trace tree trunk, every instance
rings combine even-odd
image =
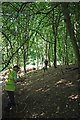
[[[38,70],[38,42],[35,37],[36,45],[35,47],[36,51],[36,66]],[[37,35],[37,34],[36,33],[36,35]]]
[[[67,42],[67,31],[66,29],[65,41],[65,65],[69,65],[68,59],[68,55]]]
[[[26,52],[25,45],[23,45],[23,54],[24,66],[24,71],[26,74]]]
[[[51,67],[50,60],[50,44],[49,42],[48,53],[48,61],[49,67]]]
[[[47,45],[48,43],[46,41],[45,52],[45,56],[47,60],[47,52],[48,46]]]
[[[53,14],[52,19],[52,27],[54,38],[54,66],[56,69],[57,63],[57,58],[56,54],[57,50],[56,52],[57,44],[57,37],[58,29],[60,18],[60,12],[57,17],[55,15],[54,17],[54,11],[53,9],[53,13],[52,16]],[[56,17],[56,21],[55,18]]]
[[[56,29],[54,25],[54,16],[53,17],[52,23],[52,27],[54,38],[54,66],[56,69]],[[53,14],[54,15],[54,11]]]
[[[54,66],[56,69],[56,36],[54,39]]]
[[[80,55],[79,48],[77,44],[77,42],[75,36],[74,29],[71,23],[71,22],[69,14],[70,13],[68,7],[68,3],[65,4],[65,3],[60,4],[62,5],[63,12],[66,25],[67,29],[67,30],[69,33],[72,45],[76,56],[79,69],[79,79],[80,77]],[[65,9],[66,9],[66,10],[65,11]]]

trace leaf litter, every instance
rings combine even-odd
[[[49,70],[45,72],[42,70],[41,70],[34,72],[27,73],[26,78],[21,82],[17,83],[17,88],[15,92],[16,103],[18,104],[16,112],[11,112],[3,118],[7,117],[8,118],[10,117],[15,118],[13,117],[21,118],[22,120],[25,118],[76,118],[80,117],[79,112],[80,103],[79,100],[80,99],[79,92],[78,88],[79,80],[77,80],[77,75],[78,73],[77,68],[76,70],[74,66],[69,66],[69,70],[67,66],[60,66],[56,69],[52,67],[47,69]],[[3,89],[3,103],[7,101],[6,100],[7,97],[5,92]],[[4,108],[4,104],[3,104],[3,108]],[[3,111],[2,111],[3,113],[5,112]],[[23,77],[24,79],[24,76]]]

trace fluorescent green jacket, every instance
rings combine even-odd
[[[7,91],[15,91],[15,86],[16,88],[15,82],[17,79],[17,72],[13,70],[9,73],[8,78],[5,85],[4,89]]]

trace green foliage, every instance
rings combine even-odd
[[[36,59],[42,63],[45,56],[49,51],[50,57],[50,62],[53,62],[54,60],[54,53],[53,49],[54,45],[54,35],[52,30],[52,26],[54,23],[55,30],[58,23],[59,18],[60,16],[60,19],[57,31],[57,60],[62,62],[64,64],[63,58],[64,59],[66,58],[66,54],[68,54],[68,62],[70,63],[74,63],[72,62],[76,60],[73,60],[75,55],[70,41],[69,35],[68,35],[66,29],[65,31],[66,26],[64,21],[64,17],[63,17],[61,8],[59,3],[54,3],[52,4],[48,2],[34,2],[30,3],[28,2],[24,3],[18,2],[3,2],[2,5],[2,10],[3,16],[2,14],[3,20],[3,25],[2,32],[5,34],[2,34],[3,43],[3,47],[1,48],[2,52],[2,54],[4,54],[3,62],[4,60],[3,68],[6,64],[6,61],[11,63],[11,65],[14,64],[24,65],[23,61],[24,63],[24,60],[26,65],[32,61],[33,61],[33,64],[37,64],[35,62]],[[77,28],[79,32],[80,30],[78,29],[80,29],[78,8],[80,8],[78,4],[76,3],[69,3],[70,15],[73,24],[76,24],[77,21]],[[80,40],[79,42],[80,34],[79,34],[76,29],[76,36],[79,46],[80,44]],[[67,42],[66,44],[65,41],[64,41],[66,34],[67,36],[66,40]],[[67,43],[67,49],[65,53],[65,50],[66,48],[63,46],[66,46]],[[53,15],[53,10],[54,12],[54,18]],[[9,61],[10,57],[12,59]],[[50,47],[49,49],[49,45],[50,43]],[[47,53],[44,52],[47,51]],[[52,22],[53,19],[53,24]],[[47,49],[46,47],[47,44]]]

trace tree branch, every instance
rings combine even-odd
[[[41,12],[39,11],[34,14],[48,14],[52,11],[55,9],[53,8],[55,8],[59,5],[61,4],[59,3],[55,5],[50,11],[46,12]]]
[[[32,29],[30,30],[34,31],[40,35],[43,40],[49,43],[54,44],[54,43],[47,40],[41,35],[41,33],[36,30]]]
[[[12,49],[12,45],[11,42],[5,33],[2,31],[2,34],[5,36],[9,43]]]
[[[3,69],[1,70],[0,71],[0,72],[4,70],[9,64],[14,55],[18,52],[18,51],[27,41],[29,39],[30,39],[33,34],[34,33],[32,33],[29,38],[28,37],[27,40],[25,40],[22,44],[12,55],[9,59],[7,63]]]

